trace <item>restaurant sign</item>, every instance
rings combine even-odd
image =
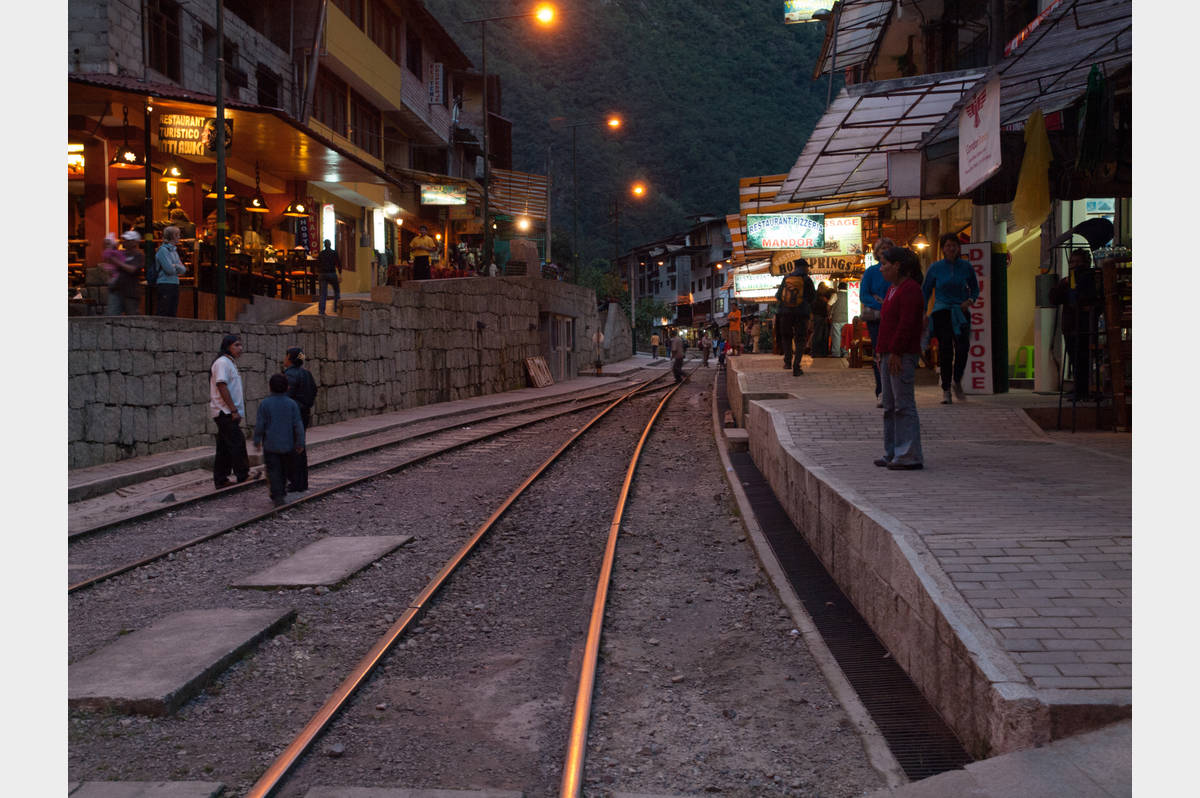
[[[465,188],[453,185],[421,184],[421,205],[467,205],[467,193]]]
[[[756,274],[736,275],[734,281],[734,297],[740,299],[766,299],[773,298],[782,280],[782,276],[775,276],[768,273],[758,273]]]
[[[823,251],[825,243],[825,214],[779,213],[777,214],[747,214],[746,219],[746,248],[751,249],[766,249],[770,250],[791,249],[815,249]]]
[[[159,117],[159,151],[169,155],[198,156],[210,155],[216,153],[216,118],[181,114],[164,114]],[[231,149],[233,138],[233,119],[225,118],[225,148],[227,152]]]
[[[830,11],[835,3],[834,0],[784,0],[784,24],[791,24],[817,21],[813,15],[818,11]]]

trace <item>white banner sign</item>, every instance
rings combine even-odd
[[[990,294],[991,242],[963,244],[961,256],[970,263],[975,272],[980,291],[978,298],[970,307],[970,333],[967,365],[963,383],[964,392],[970,394],[993,394],[991,307]]]
[[[734,297],[741,299],[773,299],[778,287],[783,280],[783,276],[774,276],[768,273],[737,275],[734,282]]]
[[[1001,165],[1000,118],[1000,82],[997,76],[981,87],[960,113],[959,124],[959,195],[965,195],[996,173]]]

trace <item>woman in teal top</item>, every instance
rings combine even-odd
[[[951,404],[951,384],[955,396],[961,401],[965,399],[961,383],[965,371],[970,340],[970,323],[969,306],[979,297],[979,288],[974,269],[969,262],[959,257],[961,247],[956,235],[949,233],[942,235],[939,242],[943,257],[929,268],[923,283],[923,293],[927,304],[931,295],[936,298],[930,315],[933,333],[938,341],[941,384],[944,396],[942,404]]]
[[[179,227],[169,226],[163,229],[163,243],[157,250],[155,259],[157,271],[156,289],[157,299],[157,315],[172,317],[176,316],[179,298],[180,284],[179,277],[188,271],[183,265],[177,250],[180,234]]]

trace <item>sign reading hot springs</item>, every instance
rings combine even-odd
[[[781,214],[747,214],[746,219],[746,248],[751,249],[824,249],[825,235],[825,214],[779,213]]]
[[[216,150],[216,118],[181,114],[164,114],[159,117],[159,150],[169,155],[204,156],[213,154]],[[225,118],[225,148],[228,152],[232,148],[233,134],[233,119]]]

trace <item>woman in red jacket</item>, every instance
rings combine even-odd
[[[881,262],[881,274],[891,285],[882,304],[879,337],[876,347],[882,384],[882,400],[884,411],[884,456],[874,461],[875,465],[893,470],[916,470],[924,468],[914,390],[915,373],[920,353],[920,341],[925,322],[925,301],[921,286],[922,274],[917,255],[907,248],[893,247],[884,252]]]

